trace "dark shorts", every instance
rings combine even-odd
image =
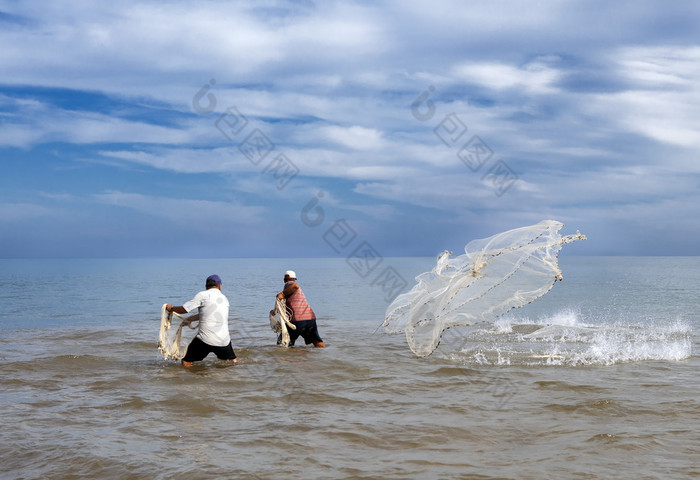
[[[226,346],[212,346],[202,341],[199,337],[195,337],[188,346],[185,357],[181,360],[187,362],[201,361],[210,353],[214,353],[219,359],[226,360],[232,360],[236,358],[231,342]]]
[[[294,345],[296,340],[299,336],[303,337],[305,344],[309,344],[323,341],[318,333],[317,328],[316,320],[308,320],[304,321],[292,322],[297,327],[295,330],[287,329],[290,337],[290,346]]]

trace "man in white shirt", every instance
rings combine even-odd
[[[219,359],[228,360],[236,363],[237,359],[232,346],[228,325],[229,303],[225,295],[221,292],[222,282],[218,275],[210,275],[206,281],[206,290],[197,293],[193,299],[180,306],[166,305],[166,310],[181,314],[186,314],[197,308],[199,309],[199,318],[198,333],[189,345],[182,363],[186,368],[192,366],[194,361],[201,361],[210,353],[214,353]]]

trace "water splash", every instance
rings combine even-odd
[[[692,354],[692,331],[690,325],[678,318],[671,323],[653,322],[632,323],[606,319],[603,323],[584,320],[575,309],[568,308],[559,311],[550,316],[532,320],[528,318],[510,316],[501,318],[489,326],[482,326],[462,335],[460,347],[444,353],[447,357],[462,363],[484,365],[559,365],[568,366],[591,365],[610,365],[623,363],[647,361],[680,361],[690,358]]]

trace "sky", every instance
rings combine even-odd
[[[691,1],[390,1],[113,1],[0,1],[0,258],[241,257],[434,256],[446,249],[460,254],[467,242],[550,218],[562,222],[564,235],[580,231],[589,238],[564,248],[574,255],[700,255],[700,2]]]

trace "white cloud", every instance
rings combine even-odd
[[[501,90],[506,89],[519,89],[531,94],[544,94],[553,93],[557,90],[553,85],[560,77],[558,70],[540,61],[535,61],[521,67],[499,62],[488,62],[468,63],[455,66],[454,71],[455,80],[476,84],[491,89]]]
[[[337,188],[325,198],[340,208],[362,210],[369,199],[377,202],[376,217],[388,218],[420,206],[474,222],[484,222],[476,212],[489,212],[493,218],[540,220],[547,212],[604,218],[611,211],[638,214],[640,222],[656,220],[666,208],[669,223],[695,211],[693,206],[678,207],[697,190],[682,174],[700,171],[697,152],[700,145],[700,40],[688,33],[697,7],[648,2],[643,5],[558,1],[541,6],[514,1],[411,1],[298,3],[279,0],[232,2],[169,3],[135,1],[104,3],[73,1],[11,3],[3,8],[30,21],[0,31],[0,84],[21,87],[0,96],[0,145],[30,149],[43,143],[72,144],[63,157],[120,165],[142,165],[170,172],[224,175],[234,192],[247,194],[248,202],[261,201],[258,191],[270,183],[236,148],[244,135],[226,141],[213,122],[229,107],[235,106],[250,119],[249,129],[258,128],[299,168],[299,176],[283,194],[275,191],[274,197],[307,197],[322,188]],[[503,159],[522,177],[503,197],[498,198],[479,172],[471,172],[433,132],[438,123],[454,112],[494,150],[494,160]],[[260,207],[196,200],[203,192],[167,198],[142,190],[129,193],[117,190],[95,196],[100,202],[168,219],[203,213],[205,222],[220,216],[246,222],[260,218]],[[71,103],[64,98],[51,104],[52,91],[63,87],[108,94],[110,104],[138,108],[104,111]],[[434,86],[435,117],[422,123],[411,115],[411,102],[430,85]],[[213,77],[217,109],[209,114],[194,114],[192,96]],[[40,217],[46,211],[26,203],[16,210]],[[151,175],[150,169],[134,169],[135,174]],[[0,212],[10,218],[9,201]]]
[[[111,159],[134,164],[146,165],[153,168],[183,173],[233,173],[241,171],[249,171],[254,169],[251,163],[235,149],[231,148],[201,149],[175,148],[156,148],[151,151],[131,150],[107,150],[99,152],[101,156]]]
[[[630,89],[612,94],[603,94],[592,97],[595,103],[591,108],[597,109],[597,114],[608,118],[626,130],[638,133],[659,142],[690,149],[700,149],[700,111],[697,107],[700,103],[700,47],[669,46],[646,48],[642,47],[624,48],[612,55],[619,75],[631,83]]]
[[[182,144],[195,142],[199,133],[195,130],[188,130],[184,125],[182,128],[162,126],[142,121],[124,119],[110,114],[75,110],[67,110],[34,100],[26,101],[16,101],[17,112],[5,115],[0,132],[0,145],[12,146],[25,148],[40,143],[60,141],[78,144],[107,143],[149,143]]]
[[[697,107],[700,103],[700,86],[694,92],[666,92],[644,91],[626,92],[618,94],[604,100],[612,109],[611,103],[615,103],[620,110],[617,117],[620,124],[628,130],[640,133],[650,138],[660,142],[687,148],[695,149],[700,148],[700,112]],[[700,82],[700,74],[697,81]]]
[[[694,89],[700,76],[700,46],[687,46],[678,45],[674,46],[634,47],[621,49],[617,54],[617,60],[619,64],[620,73],[640,86],[655,90],[662,89]]]
[[[174,103],[185,102],[192,97],[173,96],[173,76],[181,83],[201,82],[212,76],[224,80],[249,83],[260,81],[284,84],[293,70],[292,81],[298,75],[330,87],[336,85],[344,72],[358,72],[349,63],[363,63],[367,55],[378,56],[391,43],[382,32],[383,19],[372,8],[340,2],[322,3],[309,10],[282,2],[267,2],[267,14],[260,12],[260,2],[201,2],[196,5],[181,2],[168,4],[128,1],[99,5],[82,2],[43,2],[18,8],[18,12],[33,19],[32,25],[26,28],[0,31],[0,82],[7,84],[27,84],[98,90],[114,94],[128,92],[134,95],[148,95]],[[277,15],[282,8],[291,10],[291,16]],[[336,72],[327,73],[329,64]],[[337,68],[344,64],[348,66],[341,71]]]
[[[381,149],[384,145],[382,138],[382,132],[375,129],[366,128],[356,125],[346,128],[334,126],[321,127],[319,130],[321,135],[338,144],[344,147],[357,150],[376,150]]]

